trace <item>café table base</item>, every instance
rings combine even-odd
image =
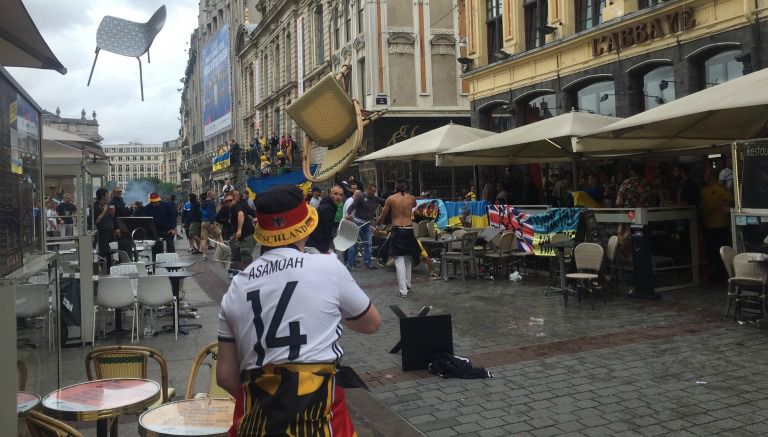
[[[97,420],[97,437],[118,437],[118,416],[110,419],[103,419]]]

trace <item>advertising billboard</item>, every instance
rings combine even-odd
[[[231,127],[232,121],[231,79],[230,72],[229,45],[229,31],[228,24],[225,24],[208,42],[204,47],[202,53],[202,63],[203,67],[202,78],[204,105],[203,115],[204,135],[206,139]]]

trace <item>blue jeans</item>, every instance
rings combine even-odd
[[[360,227],[359,232],[358,240],[363,246],[363,258],[366,266],[370,266],[372,257],[371,254],[371,249],[372,239],[370,222]],[[351,268],[354,264],[357,252],[357,244],[348,249],[347,256],[346,265]]]

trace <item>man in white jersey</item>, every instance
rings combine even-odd
[[[378,311],[337,258],[319,254],[305,254],[303,250],[306,241],[318,223],[317,211],[304,201],[302,190],[295,186],[278,186],[267,191],[257,199],[257,224],[254,237],[262,246],[262,254],[234,278],[221,303],[217,371],[217,383],[236,398],[234,423],[229,432],[232,436],[292,435],[295,429],[309,430],[308,435],[335,437],[356,435],[343,400],[343,390],[335,385],[336,363],[344,353],[338,342],[342,332],[342,323],[353,330],[365,333],[377,332],[381,322]]]

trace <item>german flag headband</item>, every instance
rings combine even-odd
[[[318,216],[315,208],[302,201],[294,208],[285,212],[273,213],[256,213],[257,222],[256,229],[254,237],[259,244],[270,247],[281,246],[292,244],[303,239],[311,234],[317,226],[318,222]]]

